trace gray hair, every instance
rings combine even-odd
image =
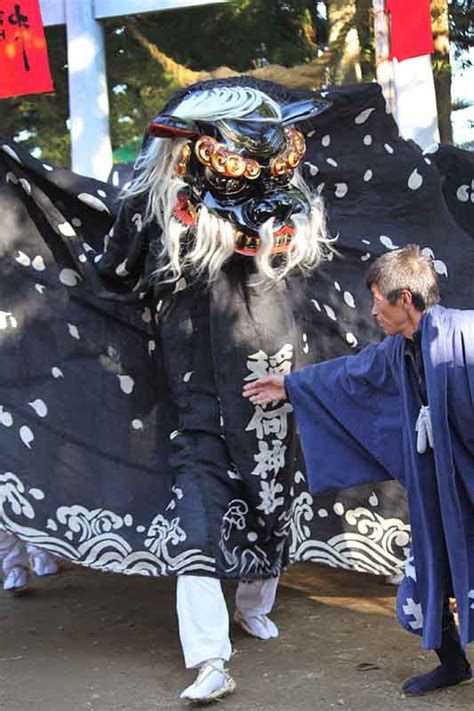
[[[372,264],[366,274],[366,285],[370,289],[372,285],[376,285],[389,302],[393,304],[400,298],[402,290],[407,290],[412,294],[413,304],[418,311],[423,312],[430,307],[439,302],[440,297],[437,274],[431,259],[422,254],[419,246],[412,244],[400,249],[389,252],[377,258]]]

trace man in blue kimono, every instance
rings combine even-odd
[[[410,678],[403,685],[404,694],[416,695],[470,681],[473,673],[463,650],[474,636],[474,312],[440,307],[437,279],[432,263],[415,245],[387,253],[375,260],[365,278],[373,299],[372,314],[388,337],[380,344],[369,345],[357,355],[339,358],[303,368],[284,377],[270,376],[246,385],[243,393],[252,403],[269,406],[288,396],[299,425],[310,487],[316,493],[395,477],[407,488],[413,545],[397,601],[397,618],[406,629],[422,636],[423,648],[434,649],[441,663],[431,672]],[[449,597],[456,597],[460,629],[460,637],[449,606]]]

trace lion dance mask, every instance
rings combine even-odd
[[[149,138],[138,162],[139,174],[125,192],[126,196],[148,193],[147,220],[156,219],[163,229],[164,256],[168,258],[161,266],[162,273],[168,271],[176,278],[185,266],[191,266],[198,272],[206,269],[211,280],[233,252],[254,258],[260,275],[274,279],[283,276],[296,267],[309,268],[317,266],[323,255],[326,238],[322,201],[312,193],[302,176],[301,167],[305,152],[305,139],[297,124],[314,118],[330,104],[315,98],[280,103],[258,89],[241,86],[222,86],[190,92],[168,113],[160,113],[149,126]],[[190,232],[193,236],[185,253],[183,249],[184,235]],[[274,255],[280,256],[275,267]]]

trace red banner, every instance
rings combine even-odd
[[[10,0],[0,0],[0,98],[52,91],[53,87],[48,61],[47,48],[38,0],[21,0],[17,2]]]
[[[430,0],[386,0],[385,6],[386,12],[390,14],[390,59],[396,58],[400,61],[407,59],[432,53],[434,49],[431,22]]]

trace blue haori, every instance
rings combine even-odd
[[[348,356],[305,368],[286,376],[285,385],[299,424],[311,490],[315,493],[394,478],[399,480],[407,489],[412,535],[412,553],[409,557],[404,581],[400,587],[397,607],[400,622],[408,630],[422,635],[424,648],[440,648],[443,601],[451,592],[456,596],[462,644],[466,645],[474,636],[474,311],[460,311],[434,306],[422,318],[419,326],[427,389],[429,411],[420,412],[420,402],[405,362],[406,341],[401,334],[387,338],[380,344],[368,346],[356,356]]]

